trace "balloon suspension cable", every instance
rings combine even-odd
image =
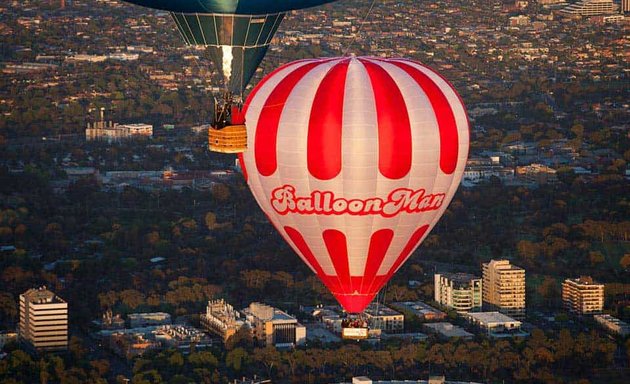
[[[370,18],[374,7],[376,2],[376,0],[372,0],[371,4],[366,14],[362,20],[357,31],[345,50],[344,49],[343,56],[348,56],[348,54],[350,50],[356,41],[359,35],[360,35],[364,25]]]
[[[380,309],[380,305],[382,302],[384,306],[387,290],[389,286],[390,282],[391,281],[388,281],[383,289],[377,293],[376,300],[376,313],[378,313]]]

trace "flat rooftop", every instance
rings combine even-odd
[[[273,315],[272,321],[296,321],[296,318],[290,315],[283,311],[276,308]]]
[[[393,316],[402,315],[402,314],[384,305],[380,305],[373,303],[366,308],[364,312],[372,316]]]
[[[447,322],[442,322],[438,323],[428,323],[424,324],[424,327],[429,329],[444,336],[449,337],[473,337],[474,335],[466,331],[460,327]]]
[[[54,293],[44,287],[35,289],[30,289],[23,294],[25,300],[31,303],[36,304],[52,304],[67,303]]]
[[[410,311],[417,315],[421,315],[424,316],[428,314],[434,314],[440,316],[445,315],[445,313],[421,301],[417,301],[413,302],[396,302],[392,304],[395,306]]]
[[[477,280],[481,280],[481,277],[478,277],[474,275],[466,273],[440,273],[441,276],[445,276],[446,277],[450,280],[454,282],[463,283],[469,283],[470,281]]]
[[[499,312],[471,312],[465,315],[483,324],[502,323],[511,323],[516,322],[521,323],[515,319],[508,316]]]

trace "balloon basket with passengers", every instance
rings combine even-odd
[[[169,11],[187,44],[206,47],[219,74],[223,76],[225,91],[217,101],[209,135],[209,150],[226,153],[238,153],[244,177],[257,202],[280,234],[351,316],[345,328],[347,337],[361,338],[370,331],[359,316],[433,229],[453,198],[463,175],[469,149],[469,125],[464,105],[453,87],[438,73],[420,63],[406,59],[367,57],[316,58],[287,63],[262,79],[243,102],[243,92],[263,58],[286,12],[331,2],[335,0],[221,0],[211,1],[127,0],[133,3]]]
[[[247,148],[247,133],[244,116],[242,112],[242,101],[238,98],[234,99],[229,93],[223,97],[229,101],[220,101],[215,99],[214,108],[214,115],[213,122],[208,131],[208,143],[210,151],[221,153],[243,153]]]
[[[360,314],[348,314],[346,318],[342,320],[341,327],[341,334],[343,339],[354,340],[361,340],[368,339],[370,335],[369,323],[366,315],[362,313]]]

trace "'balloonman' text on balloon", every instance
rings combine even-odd
[[[439,209],[444,202],[445,194],[427,194],[424,189],[413,190],[406,188],[400,188],[391,192],[385,200],[377,197],[365,199],[353,199],[337,198],[332,191],[314,191],[308,196],[296,196],[295,187],[291,185],[285,185],[272,191],[271,203],[275,211],[282,215],[290,213],[306,214],[339,215],[347,214],[354,215],[381,215],[385,217],[392,217],[404,212],[409,213],[419,213]]]

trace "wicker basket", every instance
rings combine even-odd
[[[247,148],[247,134],[245,125],[230,125],[221,129],[209,128],[208,137],[209,149],[214,152],[225,153],[243,153]]]

